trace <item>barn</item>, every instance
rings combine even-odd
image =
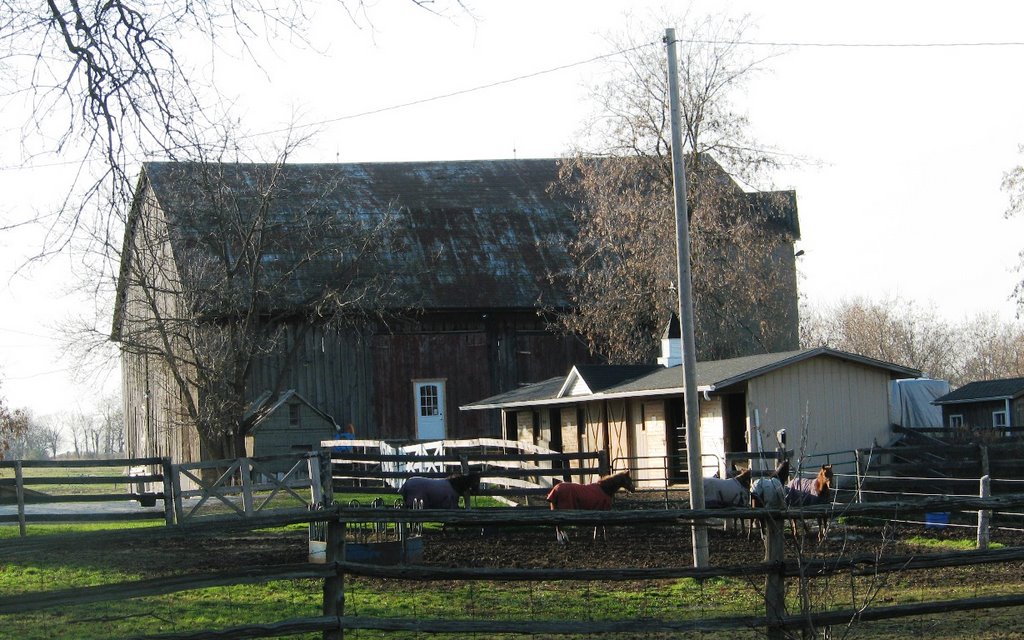
[[[243,410],[265,394],[275,398],[292,389],[310,407],[342,424],[353,423],[359,437],[402,440],[496,436],[503,427],[496,412],[457,412],[460,406],[560,374],[573,365],[599,362],[578,338],[552,329],[551,315],[572,308],[562,276],[576,268],[568,248],[575,231],[575,200],[553,185],[559,180],[559,159],[333,164],[233,164],[150,162],[143,166],[126,227],[111,336],[121,349],[127,451],[130,456],[169,456],[180,462],[234,457],[246,449],[245,437],[255,425]],[[793,240],[798,235],[794,194],[783,191],[786,208],[772,212],[771,227],[782,243],[772,268],[791,275],[777,296],[785,318],[756,318],[772,329],[771,346],[791,349],[796,339],[796,286]],[[764,194],[750,194],[748,207],[762,207]],[[242,325],[258,327],[250,335],[234,331]],[[327,307],[349,314],[325,316]],[[216,423],[224,415],[242,419]],[[248,271],[236,268],[248,259]]]
[[[950,429],[969,428],[985,428],[1000,429],[1024,425],[1024,378],[1011,378],[973,381],[935,399],[932,403],[941,408],[944,425]]]
[[[726,453],[774,451],[778,429],[788,430],[788,446],[809,454],[849,450],[891,440],[889,416],[889,384],[892,379],[920,377],[919,371],[849,353],[821,347],[697,363],[701,443],[705,476],[725,473]],[[464,411],[500,410],[508,438],[544,445],[560,451],[607,451],[614,467],[632,469],[642,484],[663,484],[665,480],[680,476],[679,466],[686,464],[683,372],[678,360],[666,355],[660,365],[576,365],[565,375],[461,406]]]

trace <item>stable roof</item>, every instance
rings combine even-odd
[[[945,405],[1014,399],[1024,394],[1024,378],[1014,378],[979,381],[972,382],[934,400],[932,404]]]
[[[655,365],[589,365],[574,367],[565,378],[556,378],[537,383],[462,406],[461,410],[502,409],[543,405],[564,405],[592,399],[607,399],[652,396],[680,395],[684,393],[682,366],[668,368]],[[883,369],[898,377],[920,377],[921,371],[855,354],[822,347],[697,363],[697,392],[708,393],[725,390],[732,386],[785,367],[817,357],[834,358],[866,366]]]

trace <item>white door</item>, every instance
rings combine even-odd
[[[444,404],[444,381],[423,381],[414,383],[415,403],[417,418],[417,438],[425,440],[440,440],[445,438]]]

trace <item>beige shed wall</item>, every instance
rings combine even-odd
[[[700,427],[701,455],[702,473],[704,477],[711,477],[718,473],[724,474],[725,445],[724,440],[724,423],[722,403],[721,398],[712,396],[709,400],[699,399]]]
[[[632,402],[637,415],[635,420],[634,443],[636,461],[633,473],[637,486],[644,487],[663,487],[667,475],[665,458],[667,454],[665,405],[664,401]]]
[[[625,400],[613,400],[607,402],[608,421],[609,461],[613,468],[621,468],[629,463],[630,452],[629,441],[629,423],[627,409],[627,404]]]
[[[822,453],[870,446],[874,441],[884,445],[890,438],[888,399],[890,374],[886,371],[829,357],[816,357],[749,380],[747,392],[748,412],[752,431],[759,426],[765,448],[774,447],[774,433],[781,428],[787,429],[787,446],[791,449],[808,453]],[[807,426],[806,441],[800,442],[806,415]]]

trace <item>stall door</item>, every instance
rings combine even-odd
[[[414,389],[417,420],[417,438],[424,440],[440,440],[445,438],[444,399],[444,381],[421,381],[414,383]]]

